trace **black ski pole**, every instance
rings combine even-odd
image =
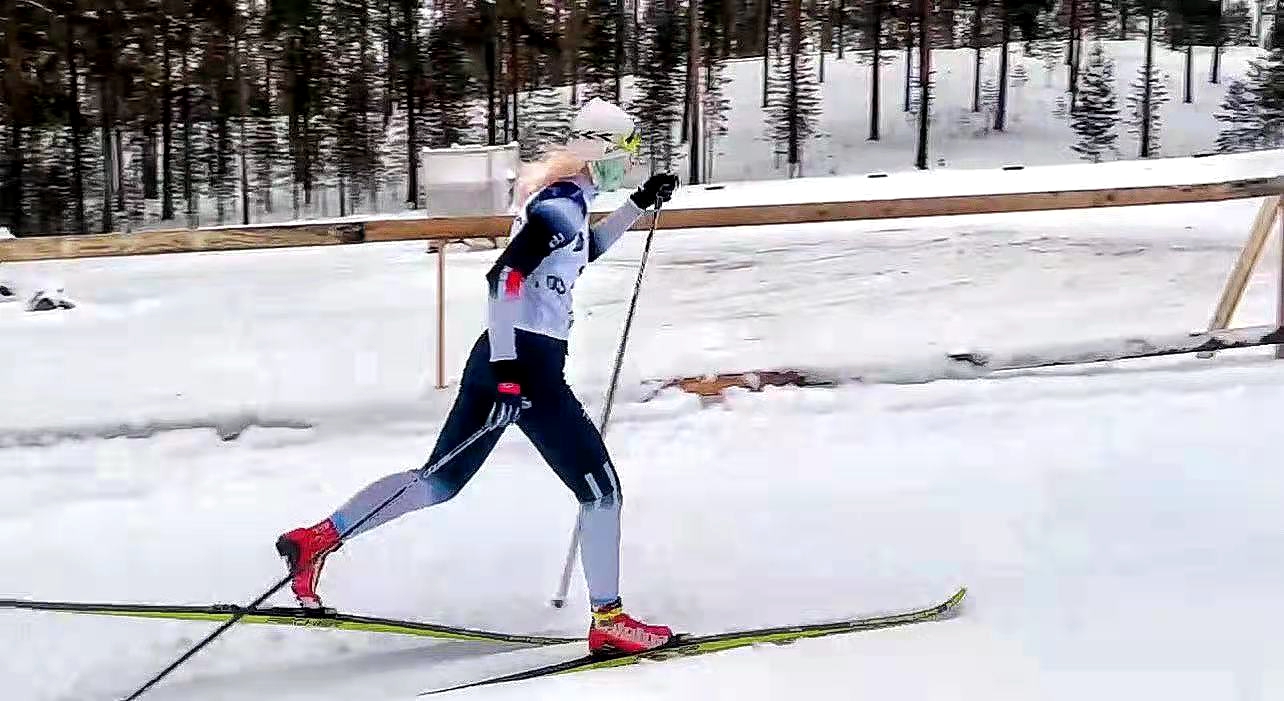
[[[122,701],[133,701],[212,642],[247,614],[254,610],[288,583],[292,577],[292,572],[283,578],[248,605],[240,609],[230,618],[147,682]],[[464,450],[487,433],[504,425],[494,422],[489,422],[436,462],[417,471],[415,476],[400,489],[340,534],[338,539],[340,544],[351,534],[400,497],[417,481],[425,478],[457,456]]]

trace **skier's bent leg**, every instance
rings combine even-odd
[[[357,525],[347,536],[352,537],[382,525],[412,511],[445,502],[457,494],[461,485],[449,485],[436,474],[420,480],[418,470],[411,470],[386,476],[372,483],[354,495],[330,516],[330,521],[339,533],[346,533],[351,526]],[[403,493],[371,517],[365,517],[403,488]]]
[[[426,470],[484,426],[492,406],[489,396],[465,387],[458,397],[437,440],[433,453],[423,468],[389,475],[372,483],[357,493],[331,515],[330,519],[338,533],[356,525],[350,536],[360,534],[416,510],[445,502],[454,497],[476,473],[499,439],[501,430],[496,428],[428,475]],[[373,516],[362,522],[364,518],[404,487],[404,492]]]
[[[479,340],[465,370],[460,392],[437,439],[433,453],[423,468],[391,474],[373,482],[353,496],[328,518],[310,527],[294,529],[277,539],[277,552],[285,558],[291,574],[291,588],[302,607],[319,608],[322,603],[315,589],[326,557],[340,547],[343,538],[365,532],[415,510],[441,503],[454,497],[476,473],[499,439],[501,430],[491,430],[429,474],[428,469],[483,428],[493,405],[493,393],[485,388],[491,383],[485,344]]]

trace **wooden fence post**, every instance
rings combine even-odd
[[[1276,218],[1280,220],[1281,234],[1279,238],[1281,251],[1281,261],[1280,278],[1278,294],[1277,319],[1277,326],[1284,327],[1284,198],[1275,198],[1277,207],[1276,212]],[[1276,345],[1275,359],[1284,359],[1284,344]]]
[[[446,387],[445,370],[445,310],[446,304],[445,300],[446,288],[445,278],[446,274],[445,261],[445,254],[447,241],[443,240],[438,243],[437,248],[437,381],[436,388],[441,389]]]

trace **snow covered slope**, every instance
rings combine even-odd
[[[747,366],[847,367],[934,354],[962,345],[1001,347],[1204,326],[1258,202],[1051,214],[673,233],[657,237],[608,441],[626,494],[623,594],[634,613],[693,632],[821,620],[930,602],[962,582],[971,588],[964,615],[948,622],[531,682],[459,695],[482,699],[1079,698],[1270,699],[1284,694],[1282,527],[1275,430],[1284,401],[1284,371],[1267,349],[950,382],[737,392],[714,406],[672,391],[640,403],[642,379]],[[0,341],[8,370],[0,378],[0,596],[188,603],[248,601],[281,573],[271,542],[281,530],[319,519],[366,481],[422,462],[452,394],[431,389],[434,267],[420,243],[15,265],[20,276],[59,276],[82,305],[45,317],[0,307]],[[329,561],[323,586],[330,604],[354,612],[537,633],[582,634],[586,621],[579,576],[566,610],[548,608],[575,510],[570,496],[519,435],[510,435],[458,500],[355,539]],[[145,697],[149,699],[399,699],[488,673],[515,671],[573,651],[398,639],[372,634],[237,627]],[[0,612],[0,675],[7,698],[41,701],[120,698],[210,630],[210,624]],[[633,234],[581,279],[569,379],[596,415],[643,240]],[[481,323],[482,275],[495,253],[451,255],[449,368],[453,376]],[[1256,275],[1237,323],[1272,321],[1276,271]],[[278,421],[246,426],[250,414]]]

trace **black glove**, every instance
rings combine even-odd
[[[637,206],[644,210],[659,203],[668,202],[679,184],[679,180],[676,175],[669,173],[654,174],[634,192],[630,197]]]
[[[487,425],[496,428],[505,427],[517,421],[522,410],[531,407],[530,402],[522,396],[520,386],[513,383],[500,383],[497,387],[497,395],[495,403],[487,420]]]
[[[516,360],[492,361],[492,369],[497,382],[495,403],[487,420],[487,425],[493,427],[505,427],[517,421],[522,410],[531,407],[530,402],[522,395],[520,383],[520,368]]]

